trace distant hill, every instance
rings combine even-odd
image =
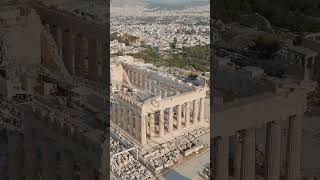
[[[111,6],[114,7],[119,7],[134,6],[143,6],[145,5],[144,0],[111,0]]]
[[[111,6],[114,7],[124,7],[145,6],[150,8],[161,9],[182,9],[197,6],[202,6],[207,5],[209,4],[209,0],[111,0]]]
[[[182,9],[197,6],[202,6],[207,5],[209,4],[209,0],[145,0],[146,6],[151,8],[162,9]]]

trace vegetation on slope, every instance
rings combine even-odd
[[[141,52],[136,54],[130,54],[133,56],[137,58],[141,58],[145,60],[146,63],[151,63],[157,66],[177,67],[184,68],[191,68],[191,67],[197,70],[205,72],[205,71],[209,71],[210,67],[210,61],[209,59],[210,55],[209,46],[202,46],[198,45],[198,46],[189,47],[185,47],[183,48],[181,53],[172,53],[168,55],[160,55],[155,49],[150,46],[147,46],[144,51]]]

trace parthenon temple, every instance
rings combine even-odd
[[[158,144],[162,142],[167,141],[192,129],[203,127],[208,125],[204,120],[204,99],[207,93],[208,87],[204,86],[195,87],[174,79],[167,75],[157,73],[146,66],[138,63],[131,62],[125,58],[113,59],[111,67],[112,71],[111,75],[112,79],[113,91],[111,96],[112,102],[111,114],[112,124],[120,129],[127,135],[129,139],[135,142],[141,146],[148,145]]]

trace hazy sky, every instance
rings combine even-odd
[[[209,0],[143,0],[146,2],[152,5],[153,6],[173,7],[183,7],[187,6],[202,5],[207,5],[209,2]]]
[[[147,2],[151,2],[164,4],[177,3],[187,3],[202,2],[210,2],[207,0],[144,0]]]
[[[111,0],[112,4],[114,7],[117,6],[122,7],[120,6],[130,5],[128,6],[135,5],[141,5],[145,4],[142,2],[144,2],[150,6],[154,7],[171,8],[181,8],[191,6],[203,5],[207,5],[209,1],[210,0]]]

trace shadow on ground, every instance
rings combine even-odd
[[[165,176],[165,180],[191,180],[191,178],[186,177],[179,173],[173,170],[170,170],[170,171],[166,177]]]

